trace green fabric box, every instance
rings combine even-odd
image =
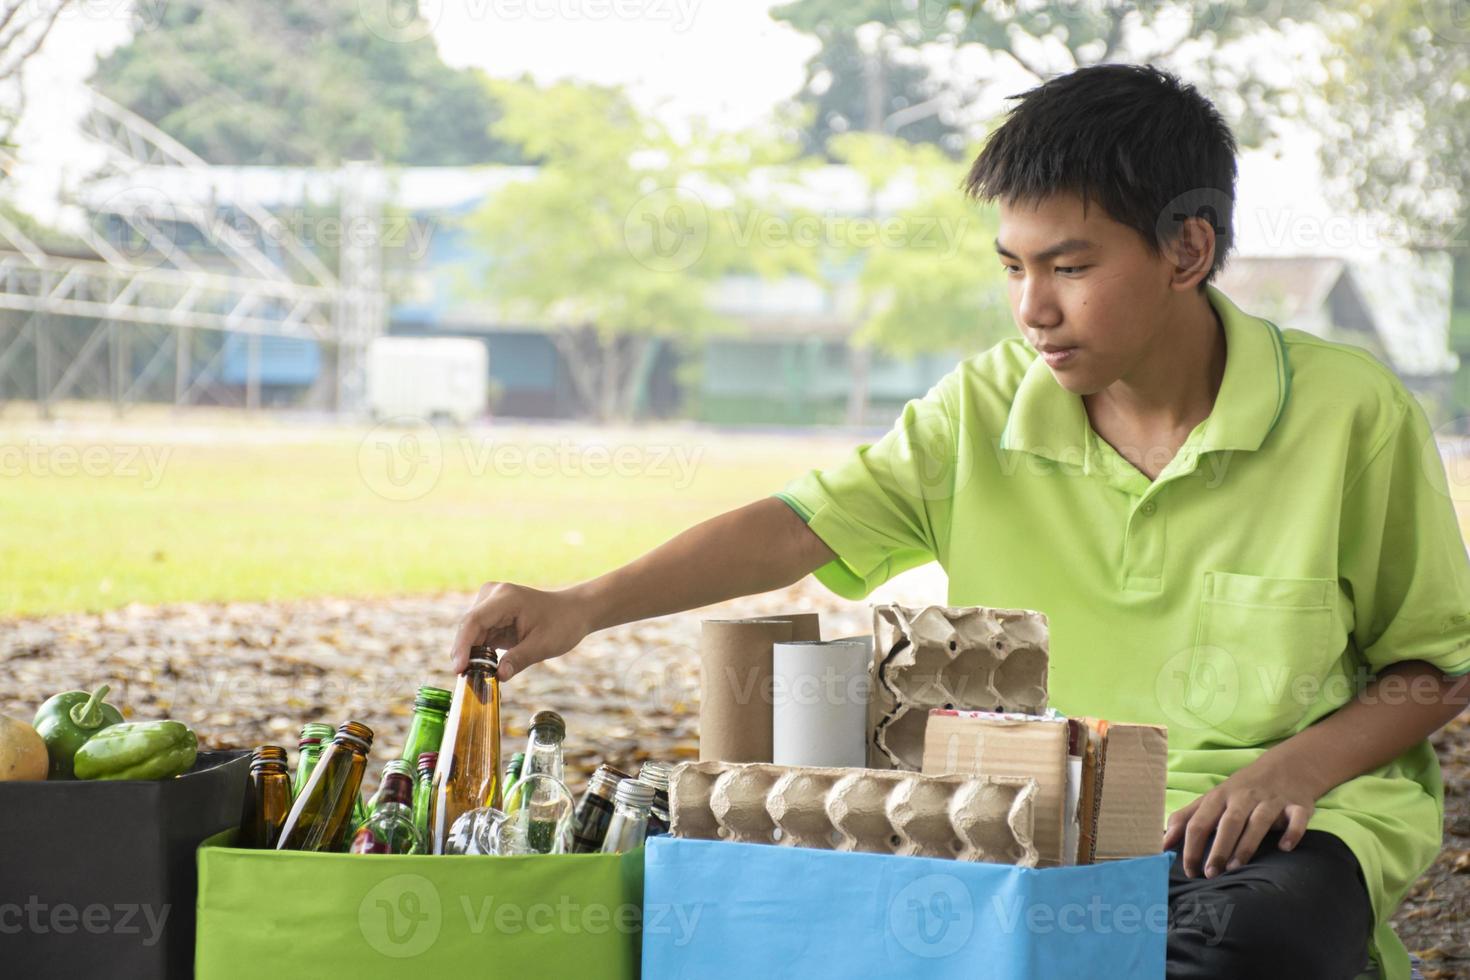
[[[207,840],[198,852],[198,915],[195,965],[197,978],[268,977],[272,980],[350,975],[355,980],[411,976],[593,976],[615,980],[640,976],[644,849],[623,855],[467,856],[389,856],[270,851],[233,848],[230,833]]]

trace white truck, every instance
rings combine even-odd
[[[469,338],[405,337],[378,337],[371,342],[367,368],[368,406],[375,421],[389,421],[396,418],[444,421],[465,425],[483,416],[488,406],[488,353],[485,343]]]

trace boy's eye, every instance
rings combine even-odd
[[[1060,266],[1056,267],[1056,272],[1066,275],[1075,274],[1085,270],[1090,266],[1074,266],[1064,267]]]

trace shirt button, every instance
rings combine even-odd
[[[1157,507],[1154,501],[1151,500],[1144,503],[1141,508],[1142,513],[1147,516],[1153,515],[1156,511]]]

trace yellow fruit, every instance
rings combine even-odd
[[[28,723],[0,715],[0,781],[45,780],[49,764],[46,745],[34,728]]]

